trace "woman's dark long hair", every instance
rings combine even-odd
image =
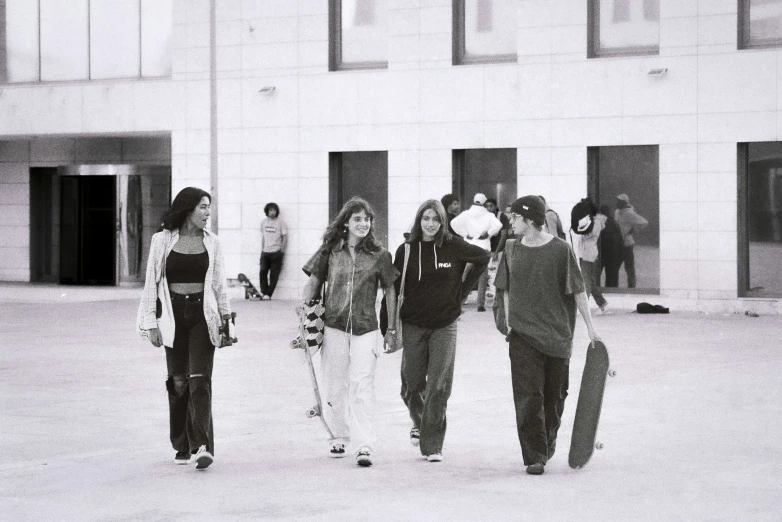
[[[419,241],[423,241],[424,234],[421,226],[421,222],[424,212],[431,209],[435,211],[440,222],[441,226],[434,239],[436,246],[441,247],[444,241],[451,241],[452,235],[448,229],[448,221],[445,208],[441,202],[434,199],[430,199],[421,204],[416,214],[414,223],[407,243],[413,243]]]
[[[380,250],[382,246],[375,238],[373,232],[375,221],[375,215],[369,203],[364,199],[357,197],[353,197],[345,203],[337,216],[328,227],[323,237],[324,242],[330,250],[337,246],[340,240],[347,240],[349,235],[348,228],[348,222],[353,215],[359,213],[363,210],[370,219],[371,226],[367,235],[359,241],[355,248],[356,252],[363,251],[367,253],[376,252]]]
[[[163,228],[172,231],[179,229],[185,221],[188,215],[193,212],[200,203],[203,197],[207,197],[211,203],[212,199],[210,194],[203,190],[195,187],[186,187],[179,192],[175,198],[169,210],[165,215],[163,219]]]

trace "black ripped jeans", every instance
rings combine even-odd
[[[211,381],[215,348],[211,342],[203,310],[203,293],[185,295],[171,293],[172,305],[175,321],[175,333],[174,346],[165,350],[168,376],[166,384],[169,400],[170,426],[170,438],[173,448],[178,452],[186,452],[195,453],[201,445],[206,445],[208,451],[214,454],[214,443],[212,419],[212,400]]]

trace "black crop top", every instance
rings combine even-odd
[[[167,258],[165,271],[168,283],[204,283],[209,263],[208,253],[205,251],[198,254],[183,254],[172,250]]]

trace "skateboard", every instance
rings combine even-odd
[[[238,273],[238,278],[239,282],[244,286],[245,292],[245,299],[258,300],[262,300],[262,296],[258,290],[254,286],[246,275],[242,273]]]
[[[316,400],[316,404],[305,413],[308,418],[319,417],[324,427],[333,440],[334,435],[323,415],[323,406],[313,359],[313,355],[322,347],[324,326],[323,319],[324,307],[319,300],[313,300],[306,304],[304,310],[299,318],[299,332],[297,337],[289,344],[292,349],[303,349],[307,363],[310,378]]]
[[[235,322],[237,313],[232,311],[230,319],[223,319],[222,324],[219,330],[221,337],[221,341],[220,348],[238,343],[238,338],[231,336],[231,325],[235,326]]]
[[[497,259],[492,258],[487,268],[488,278],[488,282],[485,297],[485,306],[489,308],[493,307],[494,301],[496,294],[496,289],[494,283],[496,276],[499,263]]]
[[[588,463],[595,449],[603,449],[603,444],[596,441],[597,431],[607,376],[615,377],[616,372],[609,367],[609,357],[606,347],[601,341],[597,341],[588,347],[576,410],[569,454],[569,466],[574,469],[580,469]]]

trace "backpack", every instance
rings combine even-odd
[[[596,214],[595,204],[588,198],[584,198],[574,206],[571,212],[571,231],[580,235],[585,235],[590,233],[594,226],[593,218]]]
[[[555,233],[559,238],[564,239],[567,237],[562,227],[560,219],[558,215],[555,211],[551,209],[547,209],[545,214],[553,213],[556,218],[556,231],[549,231],[549,233]]]

